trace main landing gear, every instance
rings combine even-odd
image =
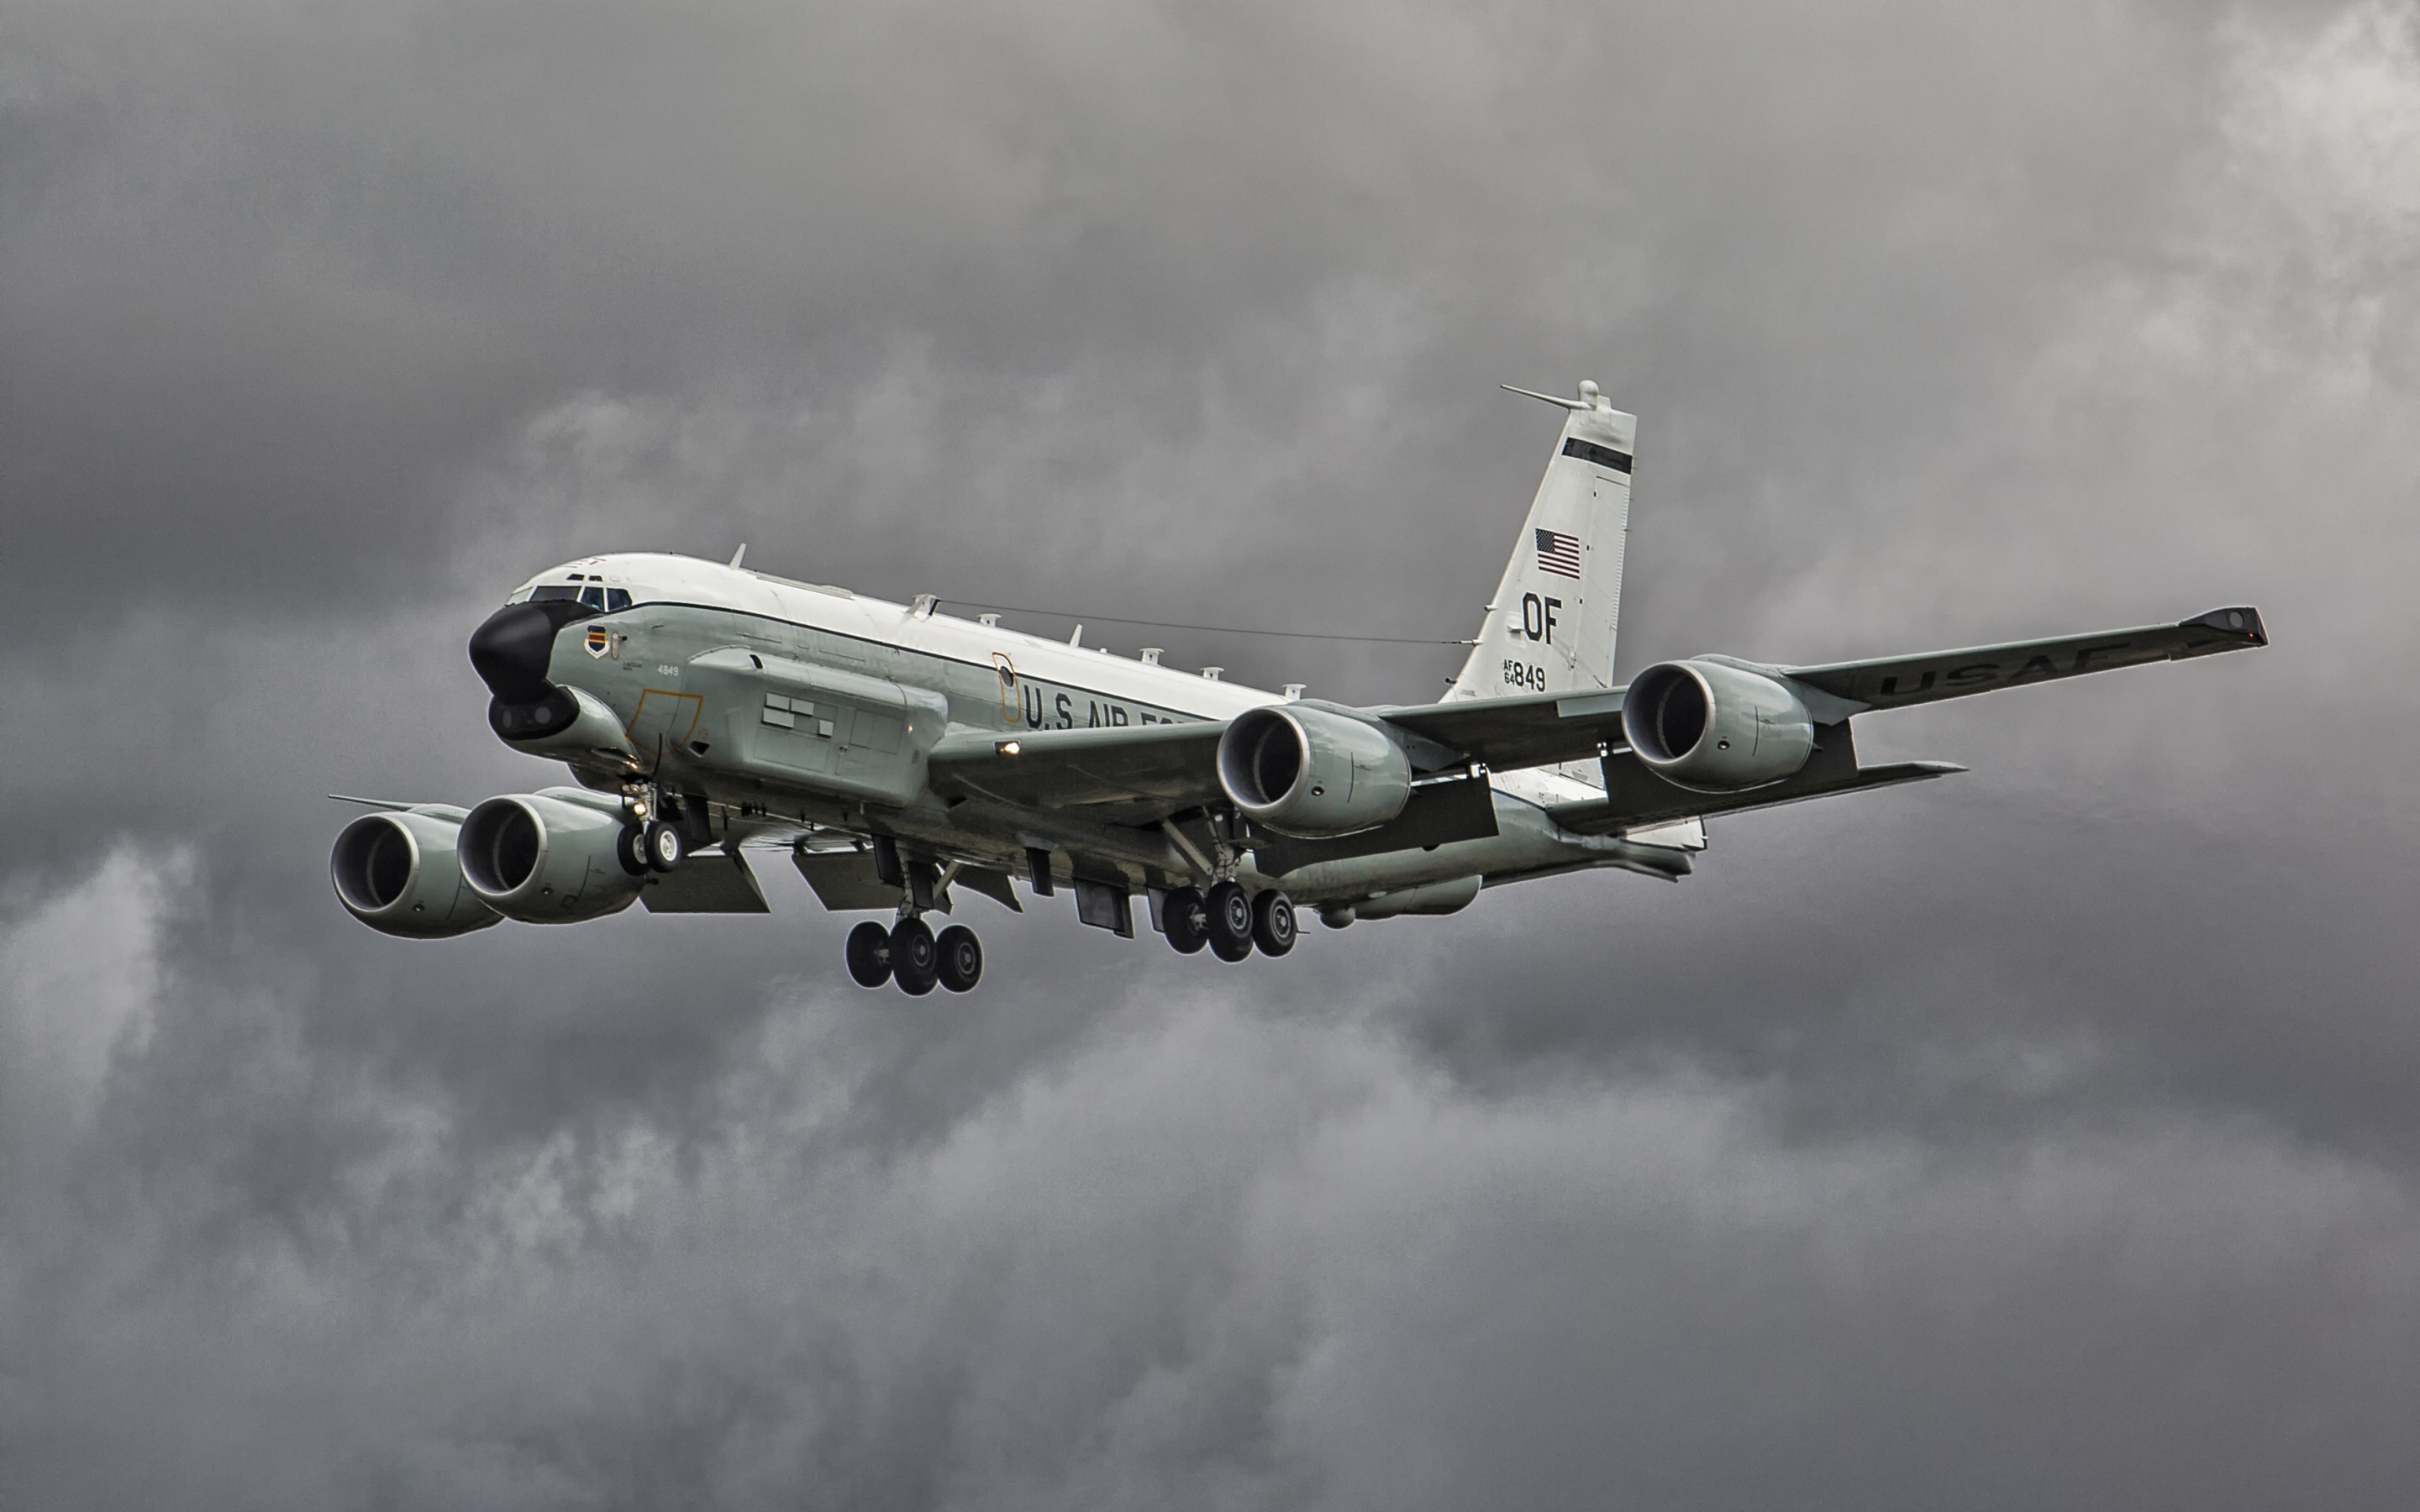
[[[938,938],[921,918],[908,917],[888,929],[872,919],[856,925],[847,937],[845,953],[848,973],[859,985],[872,990],[894,980],[902,991],[913,996],[926,995],[938,985],[954,993],[968,993],[981,980],[984,952],[975,933],[965,926],[953,924],[942,930]]]
[[[1248,958],[1257,947],[1265,956],[1280,957],[1291,951],[1298,935],[1294,907],[1285,894],[1273,888],[1250,895],[1235,881],[1224,880],[1214,884],[1206,895],[1190,886],[1171,889],[1162,901],[1162,922],[1171,946],[1181,953],[1193,954],[1206,947],[1221,960],[1233,963]]]

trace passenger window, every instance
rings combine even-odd
[[[600,586],[592,584],[582,589],[579,594],[579,601],[587,608],[601,611],[605,609],[604,589]]]
[[[532,595],[532,601],[539,602],[577,598],[579,590],[567,584],[551,584],[538,587]]]
[[[607,589],[607,608],[610,612],[616,612],[628,609],[631,603],[631,596],[628,591],[617,588]]]

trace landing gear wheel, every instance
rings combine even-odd
[[[983,967],[983,951],[975,933],[964,925],[951,925],[942,931],[936,943],[939,983],[952,993],[964,993],[972,989],[980,980]]]
[[[1239,884],[1232,881],[1220,881],[1210,889],[1206,899],[1209,949],[1221,960],[1232,963],[1246,960],[1253,950],[1253,903]]]
[[[1269,889],[1262,892],[1253,900],[1253,940],[1263,953],[1271,957],[1282,957],[1293,949],[1297,937],[1296,918],[1290,899],[1281,891]]]
[[[627,874],[636,877],[645,875],[648,870],[644,841],[644,830],[638,825],[626,825],[617,836],[614,849],[616,860]]]
[[[878,989],[887,983],[892,975],[891,943],[891,933],[877,922],[867,920],[858,924],[847,936],[845,956],[849,974],[856,984],[868,989]]]
[[[1188,885],[1170,890],[1162,901],[1162,917],[1166,936],[1171,946],[1180,953],[1190,954],[1199,952],[1209,943],[1209,912],[1202,893]]]
[[[937,984],[939,964],[937,945],[931,931],[920,918],[902,919],[888,934],[891,966],[898,987],[909,995],[921,996],[930,993]]]
[[[676,870],[685,856],[686,848],[679,830],[668,824],[658,821],[648,824],[643,838],[645,858],[649,868],[659,873],[669,873]]]

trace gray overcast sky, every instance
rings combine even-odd
[[[0,528],[13,596],[0,703],[19,778],[0,861],[0,1504],[28,1507],[2131,1507],[2408,1506],[2420,1471],[2420,933],[2412,926],[2414,571],[2420,564],[2420,14],[2411,3],[2213,7],[2097,0],[1643,5],[628,5],[15,0],[0,16]],[[1868,720],[1868,757],[1963,761],[1954,780],[1728,821],[1685,887],[1605,874],[1492,892],[1461,917],[1315,932],[1289,961],[1227,968],[1079,929],[1067,910],[987,915],[985,992],[918,1003],[845,985],[836,919],[778,874],[773,921],[647,918],[411,946],[362,930],[328,896],[329,790],[464,801],[556,779],[489,738],[462,642],[511,583],[582,551],[665,547],[861,589],[1174,620],[1449,638],[1469,634],[1544,460],[1555,417],[1495,385],[1564,389],[1587,376],[1642,420],[1621,666],[1702,650],[1807,662],[2261,606],[2273,649]],[[1172,661],[1360,702],[1433,696],[1454,652],[1153,632]]]

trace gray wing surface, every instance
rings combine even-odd
[[[1895,708],[2119,668],[2266,646],[2268,638],[2257,609],[2239,607],[2216,610],[2175,624],[1931,653],[1916,656],[1793,669],[1764,669],[1838,698],[1871,708]]]
[[[985,796],[1020,807],[1082,810],[1086,817],[1110,823],[1143,825],[1218,800],[1221,795],[1215,761],[1224,721],[1203,720],[1140,726],[1018,732],[957,731],[944,736],[928,758],[930,779],[937,792]]]
[[[1729,794],[1705,794],[1683,789],[1661,779],[1625,749],[1606,756],[1601,764],[1606,780],[1605,799],[1553,806],[1548,812],[1564,828],[1582,834],[1615,834],[1652,827],[1680,819],[1770,807],[1836,795],[1929,779],[1966,770],[1946,763],[1919,762],[1859,767],[1849,725],[1845,722],[1819,729],[1819,744],[1807,765],[1787,780]]]
[[[1423,706],[1373,708],[1366,712],[1446,748],[1419,764],[1423,770],[1436,770],[1466,759],[1502,770],[1592,759],[1603,746],[1621,747],[1625,743],[1621,721],[1624,689],[1457,701]]]
[[[2269,640],[2257,609],[2222,609],[2180,623],[1797,669],[1719,656],[1704,657],[1797,684],[1819,721],[1827,724],[1868,710],[1901,707],[2120,668],[2265,646]],[[1626,749],[1621,716],[1626,688],[1604,691],[1462,701],[1415,707],[1383,707],[1368,711],[1442,747],[1424,769],[1450,764],[1449,752],[1503,770],[1593,758],[1603,749]]]
[[[1848,716],[2133,666],[2263,646],[2269,640],[2257,609],[2233,607],[2174,624],[1794,669],[1708,656],[1797,685],[1824,731],[1823,754],[1789,781],[1730,795],[1693,793],[1662,780],[1627,754],[1621,716],[1626,689],[1457,701],[1421,706],[1381,706],[1357,711],[1384,720],[1410,735],[1416,770],[1431,773],[1473,761],[1503,771],[1606,756],[1607,801],[1568,807],[1574,825],[1601,832],[1934,777],[1962,768],[1929,762],[1858,769],[1846,734]],[[944,737],[928,760],[935,789],[1042,810],[1077,810],[1102,822],[1145,825],[1220,799],[1216,759],[1223,721],[1019,732],[956,731]]]

